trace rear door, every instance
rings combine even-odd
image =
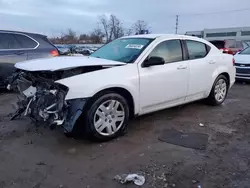
[[[184,40],[188,52],[189,72],[190,72],[189,79],[189,83],[188,92],[186,100],[188,101],[192,101],[200,99],[205,97],[209,88],[211,84],[212,79],[212,75],[217,65],[216,58],[209,54],[211,47],[202,42],[191,40]]]
[[[2,33],[1,31],[0,36],[0,63],[14,63],[23,61],[27,60],[27,51],[25,51],[15,37],[15,35],[11,33]]]

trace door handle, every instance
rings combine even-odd
[[[210,63],[208,64],[215,64],[217,62],[213,60],[212,60],[208,62]]]
[[[185,65],[180,65],[176,68],[180,70],[181,69],[187,69],[187,66]]]

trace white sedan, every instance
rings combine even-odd
[[[221,53],[216,47],[207,41],[199,38],[179,35],[163,35],[149,34],[124,37],[113,41],[99,49],[88,57],[59,57],[47,59],[34,60],[15,64],[15,67],[19,70],[14,76],[8,88],[13,88],[17,85],[23,99],[19,108],[13,119],[22,113],[30,117],[37,122],[44,122],[52,127],[61,126],[68,133],[85,133],[89,138],[101,140],[109,140],[122,134],[125,130],[130,119],[137,116],[202,99],[206,99],[211,105],[219,105],[223,103],[227,95],[229,88],[235,83],[235,70],[233,56]]]

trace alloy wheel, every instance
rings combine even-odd
[[[104,102],[98,107],[94,115],[94,126],[97,132],[102,135],[105,136],[111,136],[115,134],[122,126],[124,122],[125,118],[125,113],[124,106],[117,100],[112,99]]]
[[[219,102],[225,101],[223,100],[225,99],[227,92],[227,85],[225,80],[223,79],[219,79],[216,84],[215,87],[214,91],[215,93],[215,99]]]

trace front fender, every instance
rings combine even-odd
[[[132,96],[134,100],[135,106],[135,112],[138,112],[139,106],[138,102],[139,100],[139,79],[138,75],[137,66],[133,64],[123,66],[113,67],[92,72],[82,74],[71,77],[56,81],[56,82],[64,85],[68,87],[68,92],[66,96],[66,100],[81,98],[89,98],[93,96],[97,93],[103,90],[116,87],[122,88],[127,90]]]

